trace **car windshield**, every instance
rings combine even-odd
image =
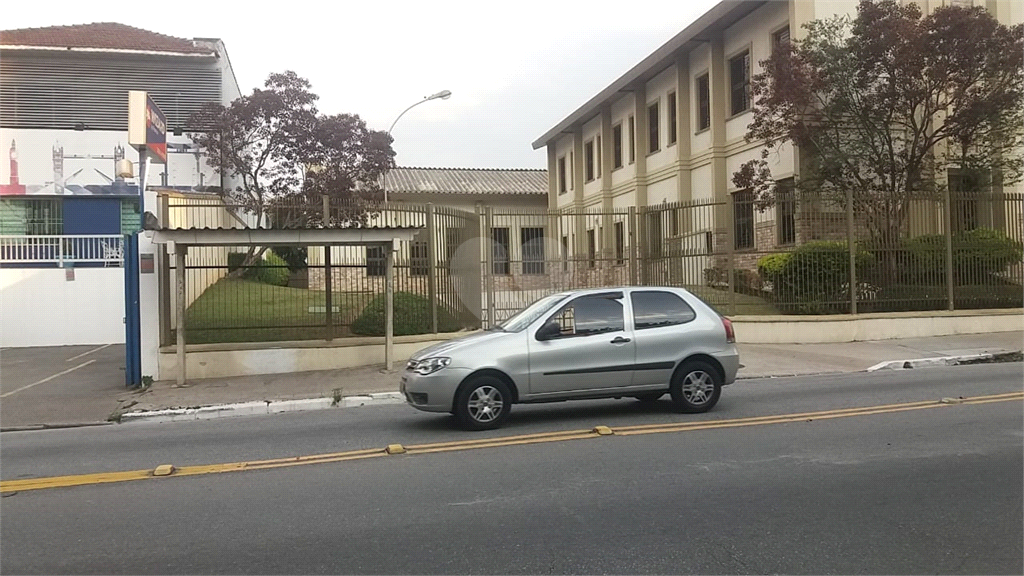
[[[519,332],[527,327],[540,317],[566,298],[569,294],[561,293],[547,296],[536,301],[503,322],[498,324],[497,328],[509,332]]]

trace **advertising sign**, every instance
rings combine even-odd
[[[167,163],[166,122],[166,117],[146,91],[129,91],[129,144],[137,148],[144,148],[153,155],[154,159],[161,163]]]

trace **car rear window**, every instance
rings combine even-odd
[[[683,324],[692,321],[696,315],[695,311],[681,298],[675,294],[663,291],[642,291],[631,293],[631,299],[633,308],[634,324],[634,329],[645,329]]]

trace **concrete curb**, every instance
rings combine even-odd
[[[24,425],[16,426],[0,427],[0,433],[5,432],[33,431],[85,427],[90,427],[105,426],[115,424],[112,422],[103,421],[105,422],[86,422],[64,423],[44,424]]]
[[[343,408],[403,403],[405,398],[398,392],[388,392],[343,397],[337,404],[333,398],[317,398],[294,400],[259,401],[199,407],[128,412],[121,415],[120,423],[143,422],[166,422],[203,420],[234,416],[271,414],[289,412],[317,410],[341,407]]]
[[[881,370],[898,370],[945,366],[953,366],[971,364],[1005,362],[1021,361],[1021,351],[1012,351],[1010,352],[989,353],[936,357],[883,362],[867,368],[866,372],[873,372]]]

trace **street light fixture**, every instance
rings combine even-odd
[[[407,112],[414,107],[425,102],[438,99],[447,100],[452,94],[450,90],[442,90],[423,99],[413,104],[404,110],[395,120],[387,132],[389,136],[400,118]],[[382,179],[383,200],[386,204],[387,200],[386,177],[387,169],[385,169]]]

